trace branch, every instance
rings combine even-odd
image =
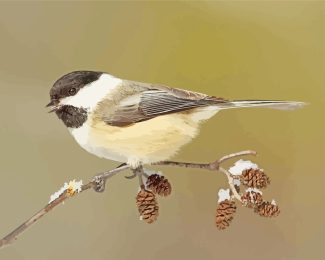
[[[234,158],[237,157],[248,155],[252,155],[256,156],[258,152],[250,150],[246,150],[240,152],[234,153],[224,156],[217,160],[213,162],[209,163],[194,163],[180,162],[168,161],[164,161],[153,163],[153,165],[171,166],[175,166],[189,168],[196,168],[209,170],[214,171],[219,169],[220,164],[226,161]]]
[[[118,167],[114,169],[101,173],[95,176],[91,181],[86,184],[82,185],[80,191],[76,192],[74,191],[72,192],[67,189],[57,198],[46,205],[39,211],[11,232],[6,236],[0,240],[0,249],[11,244],[16,241],[19,236],[54,208],[73,196],[92,188],[97,192],[103,192],[105,189],[105,184],[108,179],[121,172],[131,168],[129,165],[123,164]],[[230,173],[223,168],[219,167],[221,163],[233,158],[245,155],[256,155],[256,152],[248,150],[240,152],[227,155],[211,163],[191,163],[181,162],[165,161],[154,163],[152,165],[159,165],[174,166],[192,168],[197,168],[215,171],[219,170],[227,176],[231,190],[236,198],[241,201],[240,196],[237,192],[235,188],[233,183],[233,179]],[[131,178],[137,176],[139,177],[140,184],[144,186],[142,179],[142,175],[146,175],[144,174],[142,167],[139,169],[132,169],[134,175],[131,176]]]
[[[0,249],[13,243],[17,238],[21,234],[29,228],[34,224],[46,214],[54,208],[62,203],[66,200],[71,197],[68,191],[69,190],[65,190],[59,197],[46,205],[39,211],[19,226],[2,239],[0,241]],[[94,177],[93,180],[82,186],[80,192],[74,194],[78,194],[91,188],[98,192],[102,192],[104,189],[106,180],[120,172],[125,170],[130,167],[126,165],[122,166],[99,174]]]
[[[224,156],[218,160],[219,165],[220,164],[228,160],[233,159],[233,158],[247,155],[251,155],[256,156],[257,154],[257,152],[252,150],[244,150],[246,151],[242,151],[240,152],[234,153]]]

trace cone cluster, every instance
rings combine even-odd
[[[152,223],[157,220],[159,213],[159,207],[154,193],[150,191],[143,189],[141,189],[138,193],[136,197],[136,204],[138,208],[138,210],[140,214],[140,218],[148,223]]]
[[[241,177],[241,183],[246,186],[252,188],[258,188],[258,189],[262,188],[266,188],[269,183],[270,185],[270,180],[268,176],[264,173],[264,171],[260,169],[255,169],[251,168],[243,171]]]
[[[242,174],[240,177],[241,183],[246,186],[254,189],[249,189],[243,194],[242,194],[241,198],[243,205],[249,208],[253,208],[255,212],[261,216],[268,217],[274,217],[279,215],[280,211],[279,207],[274,203],[267,201],[263,200],[262,193],[257,190],[252,190],[255,189],[266,188],[270,183],[269,177],[265,174],[263,170],[250,168],[250,169],[243,170]]]
[[[164,197],[170,195],[172,190],[171,185],[168,180],[165,177],[158,174],[151,174],[147,179],[146,183],[146,187],[151,190],[154,194],[157,194]]]
[[[219,201],[222,197],[224,199],[218,205],[216,212],[216,225],[218,229],[223,230],[227,228],[230,224],[234,217],[236,211],[235,198],[238,198],[242,205],[246,207],[254,210],[254,212],[264,217],[274,217],[279,215],[280,211],[279,207],[274,202],[265,201],[263,198],[262,193],[260,189],[265,188],[270,184],[270,180],[263,170],[258,168],[251,168],[242,170],[241,174],[236,173],[236,175],[233,175],[233,180],[240,180],[240,183],[234,182],[234,187],[237,193],[240,197],[240,199],[230,190],[228,197],[227,196],[221,197],[225,194],[219,192]],[[246,186],[246,190],[242,192],[241,191],[240,185]]]
[[[225,229],[229,226],[231,221],[233,220],[235,212],[236,212],[236,206],[234,201],[226,199],[226,200],[223,201],[219,203],[216,212],[216,220],[215,218],[216,223],[216,227],[221,230]]]
[[[233,183],[236,191],[227,189],[220,189],[219,194],[219,202],[216,210],[215,221],[216,226],[219,230],[223,230],[230,226],[236,212],[236,208],[235,197],[245,206],[254,210],[254,212],[264,217],[274,217],[280,214],[280,208],[273,202],[263,200],[262,193],[259,189],[267,187],[270,183],[270,179],[264,172],[262,169],[254,168],[249,168],[242,171],[241,170],[233,175],[232,174],[233,180],[240,180]],[[159,208],[156,196],[157,195],[165,197],[171,194],[172,188],[170,182],[165,177],[158,174],[153,174],[148,176],[145,185],[141,181],[140,184],[141,188],[136,197],[136,203],[140,215],[140,219],[148,223],[152,223],[157,220],[159,213]],[[249,188],[243,192],[241,192],[240,186],[241,184]],[[237,174],[241,172],[241,176]]]
[[[260,216],[267,217],[274,217],[279,215],[280,211],[279,207],[277,205],[273,204],[272,203],[267,201],[263,201],[263,203],[262,203],[256,207],[255,208],[255,212],[259,214]]]
[[[263,201],[262,194],[260,192],[252,191],[246,191],[241,197],[241,199],[243,203],[243,205],[248,207],[251,208],[256,207],[254,206],[259,205],[264,202]]]

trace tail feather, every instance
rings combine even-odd
[[[306,103],[297,101],[286,101],[266,100],[234,100],[225,103],[220,106],[220,109],[236,108],[253,107],[262,107],[275,109],[284,110],[293,110],[298,108],[302,108]]]

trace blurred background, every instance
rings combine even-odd
[[[160,201],[160,216],[156,223],[149,225],[139,220],[135,202],[138,185],[136,180],[130,181],[119,175],[110,180],[104,193],[86,192],[57,208],[20,237],[14,245],[0,251],[0,259],[113,259],[117,260],[132,259],[230,259],[294,259],[321,258],[325,228],[324,219],[324,162],[325,40],[325,2],[126,2],[88,2],[0,2],[0,119],[0,168],[1,236],[5,235],[48,202],[49,196],[67,181],[75,178],[87,181],[96,173],[115,167],[117,163],[97,158],[81,149],[54,114],[48,114],[44,106],[49,102],[49,90],[54,81],[62,75],[74,70],[94,70],[105,71],[122,78],[145,82],[160,83],[233,99],[275,99],[307,101],[309,105],[304,109],[290,112],[264,109],[248,109],[224,111],[203,125],[200,135],[173,159],[185,161],[206,162],[214,160],[226,154],[246,149],[255,149],[260,155],[253,160],[266,170],[273,184],[264,192],[266,200],[275,199],[282,210],[280,216],[273,219],[261,218],[248,209],[240,207],[230,228],[225,231],[217,231],[214,221],[218,189],[228,187],[224,175],[204,171],[166,167],[161,169],[173,185],[173,195]]]

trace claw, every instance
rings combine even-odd
[[[125,163],[120,164],[118,167],[115,168],[119,168],[124,166],[128,164]]]
[[[123,176],[127,179],[132,179],[136,177],[138,175],[134,172],[133,171],[132,175],[128,176]]]
[[[97,177],[99,176],[95,176],[94,179],[96,185],[93,188],[95,191],[100,193],[104,192],[105,188],[106,180],[99,178]]]

